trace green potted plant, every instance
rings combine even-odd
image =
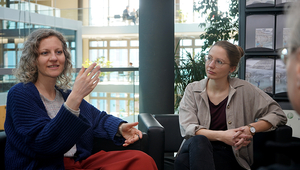
[[[205,69],[205,55],[204,53],[200,53],[193,55],[189,52],[185,50],[184,49],[184,54],[183,54],[185,57],[179,55],[175,55],[174,66],[174,110],[177,111],[179,106],[179,104],[183,96],[185,89],[188,84],[192,82],[201,80],[201,79],[205,78],[206,74]],[[175,51],[176,51],[175,54],[178,54],[178,48],[179,44],[178,44]]]
[[[98,58],[94,61],[90,61],[89,59],[86,59],[84,63],[82,64],[85,68],[89,67],[92,63],[97,63],[98,66],[99,64],[101,68],[112,68],[112,62],[107,60],[108,61],[105,61],[105,57],[103,56],[99,57],[96,57]],[[104,79],[105,75],[107,75],[110,73],[106,72],[101,72],[99,76],[101,83]]]

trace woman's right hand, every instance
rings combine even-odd
[[[89,66],[86,70],[82,67],[77,76],[74,83],[72,91],[66,101],[66,105],[72,109],[74,110],[78,110],[79,107],[83,98],[89,94],[97,85],[99,81],[100,68],[99,64],[97,67],[95,62],[93,64]]]
[[[237,133],[236,129],[228,129],[230,130],[222,131],[218,131],[222,133],[220,140],[221,141],[229,145],[234,146],[235,144],[235,138],[233,136]]]
[[[237,148],[235,149],[239,149],[243,146],[247,146],[250,142],[251,138],[252,140],[252,135],[246,134],[243,132],[245,131],[244,127],[240,127],[242,128],[231,129],[224,131],[224,132],[222,136],[221,141],[229,145],[234,146]]]

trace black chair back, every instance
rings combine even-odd
[[[175,114],[156,114],[152,116],[164,127],[165,131],[165,147],[164,152],[177,152],[183,140],[183,138],[180,133],[179,118],[179,116]]]
[[[6,141],[6,136],[5,131],[1,131],[0,134],[0,169],[4,169],[3,170],[5,169],[5,164],[4,166],[5,161],[4,156]]]

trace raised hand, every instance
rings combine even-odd
[[[138,125],[138,122],[133,122],[135,123],[123,123],[119,126],[119,130],[122,136],[126,139],[123,145],[123,146],[127,146],[137,141],[142,138],[142,132],[134,127]]]
[[[95,67],[96,65],[96,63],[91,64],[86,70],[82,67],[82,68],[79,72],[74,83],[73,89],[72,92],[76,93],[77,96],[83,98],[89,94],[97,85],[98,81],[99,83],[100,66]]]
[[[83,98],[89,94],[97,85],[99,81],[100,68],[99,64],[97,67],[95,62],[93,64],[89,66],[86,70],[82,67],[77,76],[74,83],[72,91],[69,96],[66,102],[67,106],[74,110],[78,110],[80,104]]]

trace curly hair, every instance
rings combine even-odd
[[[63,50],[65,56],[65,60],[64,69],[61,74],[57,77],[56,85],[57,87],[65,90],[69,88],[70,88],[70,81],[71,83],[73,69],[72,68],[71,55],[67,47],[66,40],[63,35],[59,32],[55,30],[49,29],[39,29],[34,31],[28,36],[23,48],[20,60],[16,69],[14,69],[13,73],[20,83],[21,82],[26,83],[30,82],[34,83],[37,81],[38,77],[38,69],[36,63],[39,53],[38,48],[39,50],[40,43],[42,40],[51,36],[55,36],[61,41]]]

